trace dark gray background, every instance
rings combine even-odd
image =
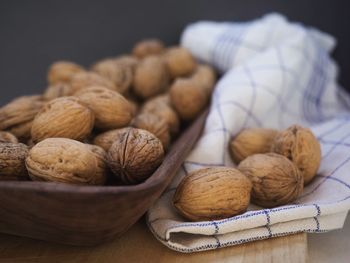
[[[0,0],[0,105],[19,95],[37,93],[41,92],[46,86],[46,71],[51,62],[63,59],[75,61],[86,66],[98,59],[124,52],[128,52],[135,41],[145,37],[159,37],[168,44],[176,43],[184,26],[191,22],[204,19],[211,20],[244,20],[256,18],[268,12],[277,11],[287,15],[290,19],[300,21],[317,27],[336,36],[339,42],[335,56],[342,70],[340,77],[341,83],[350,90],[350,77],[347,73],[350,69],[350,27],[349,8],[345,1],[323,0],[315,1],[278,0],[272,1],[250,0],[232,1],[224,0],[210,1],[206,0],[168,1],[164,0],[150,1],[136,1],[132,0],[122,1],[103,0],[97,1],[53,1],[49,0],[35,1]]]

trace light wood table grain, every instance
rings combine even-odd
[[[242,263],[247,262],[251,263],[258,262],[275,262],[292,263],[306,262],[307,254],[307,239],[306,234],[300,234],[267,240],[259,241],[232,247],[224,248],[213,251],[209,251],[191,254],[184,254],[172,251],[156,240],[147,228],[143,218],[120,238],[96,247],[75,247],[48,243],[27,238],[16,237],[8,235],[0,234],[0,262],[12,262],[10,263],[24,262],[53,263],[57,262],[74,263],[85,263],[146,262],[163,262],[170,263],[174,262],[178,263],[187,262],[195,263],[216,262],[238,262]]]

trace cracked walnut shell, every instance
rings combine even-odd
[[[91,110],[79,103],[78,99],[74,97],[61,97],[48,102],[36,116],[33,122],[31,133],[33,142],[36,143],[44,139],[52,137],[60,137],[78,140],[83,140],[91,133],[94,123],[94,116]]]
[[[287,129],[278,133],[271,148],[272,151],[277,153],[283,155],[289,159],[297,166],[304,178],[305,185],[309,183],[315,176],[317,172],[320,165],[321,159],[321,148],[319,143],[317,139],[314,135],[311,130],[297,125],[293,125]]]
[[[0,143],[0,180],[24,180],[28,179],[27,171],[25,165],[25,159],[28,154],[28,147],[21,143]]]
[[[178,186],[175,194],[173,198],[173,202],[175,207],[180,214],[186,218],[193,221],[198,221],[217,220],[226,218],[243,213],[246,211],[249,204],[252,185],[249,179],[237,169],[225,167],[212,167],[196,170],[192,172],[184,178]]]
[[[106,179],[104,170],[103,172],[95,153],[91,151],[89,147],[82,143],[77,141],[65,138],[48,138],[38,143],[30,150],[27,158],[26,159],[26,165],[30,178],[35,181],[40,181],[57,182],[74,184],[103,185]]]
[[[161,141],[153,134],[145,130],[133,128],[129,128],[117,138],[119,139],[113,143],[108,152],[107,157],[108,164],[114,174],[126,184],[134,184],[142,182],[152,175],[152,174],[162,162],[164,157],[164,150]]]
[[[243,173],[251,180],[253,185],[252,194],[252,202],[263,207],[274,207],[290,203],[297,199],[303,190],[303,185],[304,181],[302,176],[298,169],[290,160],[283,156],[275,153],[269,153],[265,154],[256,154],[248,157],[239,164],[238,169]]]

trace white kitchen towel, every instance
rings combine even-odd
[[[342,227],[350,206],[350,124],[349,97],[337,83],[337,67],[329,54],[334,48],[336,42],[334,38],[313,28],[306,27],[298,23],[290,23],[282,15],[270,14],[260,19],[245,23],[227,22],[223,23],[207,22],[200,22],[189,25],[183,33],[181,44],[192,52],[198,60],[211,64],[224,74],[217,84],[213,95],[209,114],[201,137],[171,184],[162,196],[150,209],[147,216],[148,225],[155,237],[170,248],[182,252],[193,252],[219,248],[251,241],[302,232],[319,233]],[[282,129],[296,123],[310,127],[320,141],[322,150],[322,161],[317,177],[305,189],[301,197],[292,204],[266,210],[251,204],[247,213],[222,220],[201,222],[188,222],[176,212],[172,205],[172,198],[178,184],[190,171],[209,166],[234,166],[229,156],[228,145],[229,139],[243,129],[249,127],[266,127]]]

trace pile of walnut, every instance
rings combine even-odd
[[[137,43],[130,54],[102,60],[93,65],[89,70],[72,62],[62,61],[52,64],[48,72],[48,87],[42,95],[20,97],[0,108],[0,180],[26,180],[58,182],[76,184],[104,185],[109,174],[114,174],[120,183],[131,184],[140,183],[149,177],[163,161],[164,154],[171,142],[179,133],[181,121],[188,122],[197,117],[207,105],[216,80],[216,74],[210,66],[197,63],[188,50],[181,47],[166,48],[160,40],[150,39]]]
[[[192,221],[217,220],[243,213],[247,210],[250,200],[257,205],[270,208],[294,202],[302,192],[304,187],[314,178],[320,165],[321,157],[321,150],[319,142],[310,130],[297,125],[294,125],[283,131],[259,128],[243,130],[229,142],[229,150],[233,161],[238,165],[237,169],[226,167],[216,167],[200,169],[192,172],[182,180],[177,189],[173,198],[174,206],[181,215]]]

